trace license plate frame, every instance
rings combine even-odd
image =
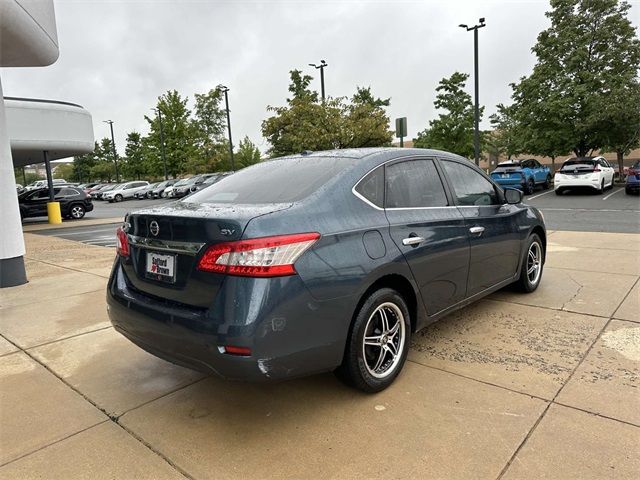
[[[145,277],[148,278],[165,283],[175,283],[176,279],[177,259],[175,254],[170,254],[153,251],[146,251],[145,258]],[[154,269],[154,259],[156,260]],[[163,273],[165,269],[168,273]]]

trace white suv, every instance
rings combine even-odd
[[[104,200],[108,200],[110,202],[119,202],[125,199],[133,198],[136,192],[148,186],[150,182],[144,181],[133,181],[119,185],[116,189],[110,190],[104,193],[102,197]]]
[[[586,157],[572,158],[567,160],[563,163],[561,169],[554,175],[554,189],[556,194],[561,195],[565,190],[587,187],[595,190],[596,192],[601,193],[607,188],[612,188],[614,180],[614,170],[610,164],[601,156],[595,157]]]

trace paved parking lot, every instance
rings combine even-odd
[[[596,195],[589,193],[575,193],[556,196],[552,190],[537,191],[532,195],[525,197],[525,202],[542,209],[548,229],[601,232],[640,233],[640,195],[625,195],[623,187],[616,187],[602,195]],[[115,243],[115,233],[118,223],[83,226],[87,221],[66,221],[64,229],[48,229],[37,232],[46,235],[52,235],[93,245],[114,247]],[[170,200],[134,200],[118,203],[95,202],[95,209],[87,215],[86,219],[111,219],[116,222],[123,218],[128,211],[149,206],[166,203]],[[45,222],[41,217],[28,223],[32,225]]]
[[[164,362],[135,347],[112,329],[106,315],[104,288],[113,258],[113,249],[53,237],[26,233],[29,284],[0,291],[0,478],[9,478],[309,478],[595,478],[636,479],[640,471],[640,235],[550,231],[548,260],[540,288],[529,296],[505,290],[448,317],[414,336],[408,364],[396,383],[378,395],[366,395],[346,387],[328,374],[272,385],[250,385],[211,378]]]

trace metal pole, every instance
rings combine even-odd
[[[23,181],[25,188],[27,184],[26,177],[25,167],[23,165],[22,169]]]
[[[163,128],[162,117],[160,109],[156,109],[159,118],[160,130],[161,150],[163,162],[164,176],[165,180],[168,180],[167,164],[166,162],[165,145],[164,141]]]
[[[400,140],[400,147],[401,149],[404,145],[403,142],[403,138],[401,135]]]
[[[53,182],[51,167],[48,151],[43,151],[43,154],[46,172],[47,177],[47,181],[49,193],[49,201],[53,202],[55,196]]]
[[[229,89],[225,87],[224,91],[225,97],[226,112],[227,116],[227,121],[229,141],[229,146],[231,165],[231,170],[235,172],[234,159],[233,147],[232,138],[230,118],[230,114],[228,98],[228,93]]]
[[[320,66],[321,74],[321,94],[322,100],[324,103],[325,99],[325,88],[324,73],[324,69],[325,65],[324,64]]]
[[[114,122],[110,120],[106,121],[110,126],[111,135],[112,143],[112,149],[115,168],[116,178],[116,182],[120,184],[119,169],[118,170],[117,154],[115,144],[113,128],[113,124]]]
[[[474,28],[474,69],[475,91],[475,107],[474,144],[475,162],[478,167],[479,165],[480,158],[479,121],[479,84],[478,61],[478,28]]]

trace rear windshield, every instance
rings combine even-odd
[[[295,202],[304,199],[346,168],[353,160],[336,157],[296,157],[266,161],[239,171],[222,179],[211,186],[188,197],[187,202],[234,204],[259,204]]]
[[[566,167],[570,167],[578,165],[590,167],[594,166],[596,162],[594,160],[588,159],[571,159],[573,160],[569,160],[565,161],[562,167],[564,168]]]

